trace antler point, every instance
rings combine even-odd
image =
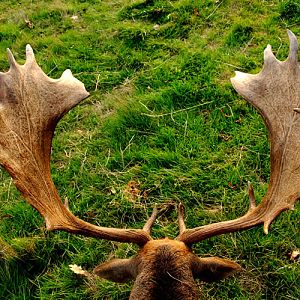
[[[11,68],[16,67],[18,65],[10,49],[8,48],[7,47],[7,52],[9,63]]]
[[[243,81],[247,78],[248,74],[244,73],[245,72],[235,71],[235,76],[230,79],[232,84],[235,85],[233,84],[240,82],[238,81]]]
[[[263,230],[265,234],[268,234],[269,231],[270,221],[265,221],[264,224]]]
[[[178,209],[181,214],[184,214],[185,209],[184,205],[180,202],[178,205]]]
[[[26,63],[29,62],[35,62],[35,56],[32,48],[30,44],[27,44],[26,47]]]
[[[250,205],[250,210],[254,210],[252,209],[256,208],[256,201],[254,193],[253,187],[251,183],[251,182],[248,181],[248,190]]]
[[[272,46],[269,44],[268,44],[264,51],[264,62],[266,63],[277,60],[275,56],[272,51]]]
[[[287,31],[289,38],[290,44],[289,59],[296,60],[297,62],[298,58],[298,43],[297,38],[291,30],[287,30]]]

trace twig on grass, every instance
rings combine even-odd
[[[160,114],[155,114],[141,113],[141,115],[144,115],[149,117],[158,118],[166,116],[173,116],[175,114],[191,110],[208,104],[213,103],[213,101],[208,101],[210,102],[201,103],[193,106],[178,110],[166,113]]]

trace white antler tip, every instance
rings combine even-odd
[[[26,52],[33,52],[33,50],[30,44],[27,44],[26,47]]]
[[[297,38],[294,33],[290,30],[287,30],[287,31],[289,38],[290,42],[296,46],[297,46],[298,49],[298,43]]]
[[[231,78],[231,81],[234,82],[240,82],[238,81],[242,82],[248,78],[249,76],[250,75],[239,71],[235,71],[235,77]]]
[[[272,51],[272,46],[269,44],[268,44],[264,51],[264,59],[265,63],[271,61],[277,60]]]
[[[7,54],[10,56],[12,56],[12,53],[10,49],[9,48],[5,49],[7,50]]]
[[[61,79],[70,80],[74,80],[73,74],[72,73],[70,69],[66,69],[63,73],[62,72]]]
[[[269,230],[269,228],[270,222],[265,222],[264,225],[263,230],[265,234],[268,234]]]
[[[290,44],[289,58],[297,61],[298,59],[298,43],[297,38],[292,31],[288,30],[287,30],[289,38]]]
[[[72,76],[72,73],[70,69],[66,69],[64,72],[64,73],[70,75],[68,76]]]
[[[7,49],[7,53],[10,67],[12,68],[17,66],[17,64],[13,55],[10,49],[8,47]]]
[[[35,58],[34,53],[32,48],[28,43],[26,46],[26,62],[31,62],[35,61]]]

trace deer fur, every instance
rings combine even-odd
[[[98,266],[94,269],[94,273],[103,278],[117,282],[125,282],[131,280],[135,280],[130,296],[130,300],[146,299],[149,300],[194,300],[198,299],[198,291],[195,279],[201,279],[202,281],[211,282],[223,279],[228,276],[241,269],[238,264],[229,260],[214,257],[208,258],[198,258],[185,243],[178,241],[165,238],[161,240],[152,240],[147,243],[141,248],[136,256],[130,259],[118,259],[107,262]]]

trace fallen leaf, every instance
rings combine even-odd
[[[300,250],[298,249],[295,250],[288,254],[290,260],[293,261],[297,261],[295,260],[299,259],[300,255]]]
[[[134,201],[139,197],[141,197],[141,190],[139,188],[139,183],[135,181],[131,180],[133,181],[129,181],[126,187],[123,191],[126,196],[127,196],[128,200],[133,201]]]
[[[27,27],[31,29],[33,28],[33,22],[29,20],[27,16],[25,16],[24,19],[25,22]]]
[[[73,264],[69,265],[69,266],[71,270],[72,271],[76,274],[82,275],[87,277],[89,276],[89,272],[86,272],[88,271],[82,269],[82,267],[75,264]]]
[[[233,184],[232,182],[229,182],[228,185],[232,190],[236,190],[238,186]]]
[[[113,187],[110,188],[110,193],[113,195],[115,195],[117,192],[115,188]]]
[[[76,15],[72,15],[70,18],[74,21],[78,21],[78,16]]]

